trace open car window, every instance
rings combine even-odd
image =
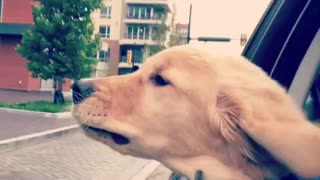
[[[319,78],[320,50],[320,20],[320,15],[319,11],[320,7],[320,0],[301,0],[297,1],[273,0],[269,6],[250,39],[242,54],[265,71],[269,76],[277,81],[286,88],[288,92],[305,111],[311,121],[320,120],[320,82]]]

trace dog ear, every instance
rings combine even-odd
[[[218,128],[222,136],[229,144],[233,145],[234,149],[238,149],[241,154],[247,161],[260,167],[261,168],[266,168],[279,176],[285,176],[291,173],[286,166],[286,164],[282,164],[273,154],[258,141],[250,134],[248,134],[247,129],[243,128],[243,122],[247,120],[251,116],[247,113],[251,109],[247,103],[238,97],[243,97],[232,90],[220,90],[217,96],[217,100],[215,110],[212,121],[214,124],[215,128]],[[258,121],[258,119],[252,119]]]
[[[215,106],[211,122],[215,128],[219,130],[222,136],[229,144],[234,145],[235,148],[239,148],[240,153],[245,157],[249,159],[254,162],[257,161],[254,150],[251,145],[251,141],[248,135],[243,130],[240,126],[240,122],[242,121],[243,105],[240,104],[241,101],[237,101],[235,97],[231,97],[231,93],[224,91],[219,91],[217,97]]]
[[[216,107],[212,122],[220,131],[225,140],[239,148],[242,154],[255,162],[260,162],[261,158],[267,152],[270,156],[266,156],[267,159],[271,158],[281,162],[295,172],[304,177],[313,177],[320,176],[320,129],[306,120],[302,112],[289,97],[281,98],[276,100],[266,97],[251,97],[251,99],[245,99],[235,91],[231,90],[225,91],[219,91],[217,98]],[[260,146],[264,151],[260,151]],[[258,145],[258,151],[257,149],[255,145]]]

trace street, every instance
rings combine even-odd
[[[15,151],[9,152],[0,152],[0,179],[3,180],[55,180],[59,179],[68,180],[116,180],[128,180],[149,162],[149,160],[139,159],[133,157],[121,155],[105,146],[86,137],[82,133],[78,132],[54,140],[34,145],[30,145]]]

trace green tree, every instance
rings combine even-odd
[[[33,14],[34,26],[24,34],[21,44],[17,48],[17,52],[29,61],[27,67],[32,73],[32,77],[37,78],[41,78],[45,80],[53,79],[55,88],[54,97],[54,104],[64,104],[64,98],[62,92],[62,87],[65,78],[76,80],[90,76],[96,66],[96,62],[87,58],[90,57],[94,57],[100,44],[99,38],[93,35],[94,26],[90,18],[91,13],[102,5],[102,0],[39,0],[41,5],[37,7],[33,7]]]
[[[170,27],[170,33],[169,38],[168,47],[172,47],[178,45],[179,37],[177,35],[177,28],[175,20],[176,20],[176,7],[175,3],[173,3],[172,12]]]
[[[148,54],[147,55],[147,56],[151,56],[165,49],[166,47],[165,42],[166,44],[168,30],[169,32],[170,30],[170,28],[166,23],[168,16],[168,10],[164,9],[162,13],[162,16],[161,23],[153,25],[152,39],[154,42],[154,44],[152,45],[145,45],[144,48],[143,52]]]
[[[169,38],[168,47],[171,47],[179,45],[186,44],[187,42],[187,38],[182,35],[178,32],[179,30],[178,26],[181,24],[177,23],[176,22],[176,8],[175,4],[173,4],[172,13],[170,28],[170,33]]]

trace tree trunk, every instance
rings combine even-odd
[[[54,104],[60,105],[64,105],[65,103],[65,101],[64,96],[62,91],[63,81],[55,81],[55,85],[54,100]]]

